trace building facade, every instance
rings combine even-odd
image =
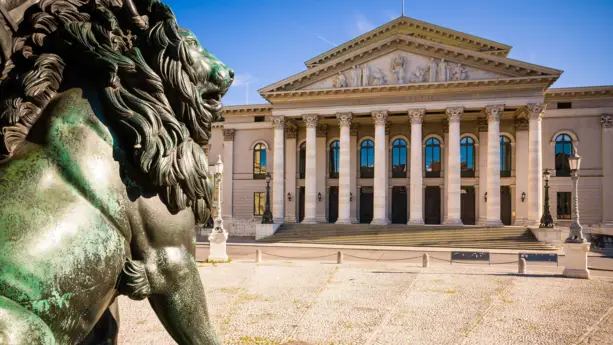
[[[275,223],[354,223],[387,224],[508,225],[537,226],[544,208],[543,172],[548,168],[552,175],[549,192],[552,216],[558,225],[571,222],[571,184],[568,157],[575,148],[582,157],[579,185],[581,223],[596,231],[609,231],[613,226],[613,111],[613,87],[550,88],[563,71],[507,58],[509,46],[405,17],[401,17],[306,62],[305,71],[258,90],[270,104],[225,107],[224,120],[214,124],[209,150],[209,157],[221,155],[225,168],[222,190],[222,216],[231,235],[252,236],[264,210],[266,174],[271,173],[271,202]]]

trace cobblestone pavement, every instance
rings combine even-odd
[[[200,273],[205,287],[212,321],[222,344],[255,345],[309,344],[348,344],[363,345],[386,344],[537,344],[541,345],[584,344],[613,345],[613,279],[608,277],[594,277],[590,280],[567,279],[550,272],[539,274],[534,270],[524,276],[515,275],[517,267],[466,265],[420,267],[415,263],[352,262],[339,265],[324,261],[266,261],[260,264],[240,260],[225,264],[200,264]],[[146,301],[136,302],[122,297],[119,302],[121,315],[120,344],[173,344]]]

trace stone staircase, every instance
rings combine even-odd
[[[376,226],[364,224],[339,225],[335,224],[283,224],[274,235],[262,239],[258,242],[271,243],[299,243],[322,244],[392,246],[473,248],[484,249],[503,249],[549,251],[559,250],[557,246],[538,242],[530,230],[523,227],[511,227],[491,228],[471,226],[462,227],[432,226],[409,226],[400,224],[396,225]]]

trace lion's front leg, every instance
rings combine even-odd
[[[193,256],[183,248],[165,248],[160,250],[156,250],[155,261],[147,260],[146,268],[151,288],[149,300],[158,317],[166,329],[179,345],[215,345],[219,343],[209,319],[208,310],[203,287]]]

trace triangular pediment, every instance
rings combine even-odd
[[[363,46],[372,44],[395,35],[410,36],[471,51],[479,52],[506,57],[512,47],[507,45],[479,37],[460,32],[411,18],[402,16],[332,49],[305,62],[306,67],[311,68],[342,56],[350,52]]]
[[[386,85],[436,83],[445,83],[457,81],[486,80],[496,80],[538,77],[551,77],[551,84],[561,75],[562,71],[485,53],[473,51],[412,36],[397,34],[354,50],[349,53],[263,88],[258,91],[266,98],[266,94],[273,92],[288,92],[300,90],[327,89],[354,87],[374,87]],[[354,67],[365,71],[364,66],[368,66],[368,84],[365,85],[361,76],[359,84],[353,74]],[[393,70],[396,59],[402,60],[404,65],[401,77]],[[432,72],[433,65],[437,71]]]

